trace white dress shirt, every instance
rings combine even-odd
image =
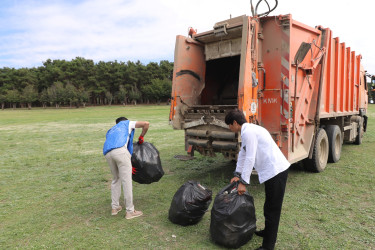
[[[236,172],[240,174],[243,181],[250,185],[250,176],[254,167],[258,174],[259,182],[262,183],[270,179],[289,168],[290,164],[277,145],[268,131],[262,127],[254,124],[244,123],[241,128],[241,138],[242,140],[241,149],[238,156]]]

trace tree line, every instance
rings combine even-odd
[[[77,57],[71,61],[61,60],[53,60],[49,59],[43,62],[43,66],[31,68],[23,68],[17,69],[5,67],[0,69],[0,103],[2,109],[7,108],[25,107],[40,106],[44,107],[51,106],[58,108],[62,105],[73,107],[89,105],[134,104],[166,101],[170,98],[173,69],[173,62],[163,60],[158,63],[151,62],[144,66],[140,61],[134,62],[121,62],[115,61],[94,63],[93,60],[87,59],[81,57]]]

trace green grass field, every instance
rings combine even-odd
[[[185,154],[183,131],[173,130],[168,123],[169,106],[164,105],[156,106],[98,107],[79,109],[54,109],[10,110],[0,111],[0,249],[19,248],[87,248],[106,249],[112,248],[133,249],[222,249],[210,241],[209,229],[210,221],[210,209],[198,225],[184,227],[173,224],[168,220],[168,212],[171,200],[177,189],[188,180],[197,180],[217,193],[219,189],[228,183],[235,168],[234,164],[220,156],[215,158],[205,158],[198,156],[193,161],[178,161],[173,155]],[[290,171],[279,231],[277,249],[375,249],[375,187],[374,183],[375,165],[375,104],[369,108],[369,125],[362,146],[344,144],[341,160],[335,164],[329,164],[326,170],[319,174],[308,173],[296,168]],[[133,120],[148,120],[151,124],[145,140],[154,144],[160,152],[165,175],[159,182],[148,185],[134,184],[134,202],[137,209],[144,212],[144,216],[133,220],[124,220],[124,210],[118,216],[111,216],[110,183],[111,175],[102,151],[105,134],[118,116],[125,116]],[[263,227],[264,186],[259,184],[256,176],[252,176],[249,191],[254,197],[259,227]],[[261,245],[261,238],[255,236],[243,249],[254,249]],[[136,137],[141,133],[137,130]]]

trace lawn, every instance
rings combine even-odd
[[[0,249],[19,248],[87,248],[106,249],[111,248],[136,249],[222,249],[210,241],[209,229],[210,221],[210,209],[198,225],[184,227],[173,224],[168,220],[168,211],[173,195],[182,184],[189,180],[198,180],[215,193],[229,182],[235,167],[234,163],[219,156],[215,158],[206,158],[199,156],[190,161],[179,161],[173,156],[185,154],[183,131],[173,130],[168,123],[169,107],[165,105],[155,106],[131,106],[93,107],[74,109],[0,110]],[[375,187],[374,183],[375,161],[375,105],[371,105],[369,111],[369,126],[362,145],[344,144],[341,160],[335,164],[330,164],[323,173],[315,174],[306,172],[296,167],[290,171],[279,231],[277,249],[375,249]],[[165,174],[159,182],[148,185],[134,184],[134,201],[136,209],[143,211],[145,216],[132,220],[124,220],[124,210],[116,216],[111,216],[110,183],[111,175],[102,151],[105,134],[118,116],[125,116],[133,120],[150,120],[150,128],[144,140],[154,144],[159,149]],[[262,208],[264,200],[264,185],[260,185],[256,176],[252,176],[249,191],[254,197],[259,228],[263,227],[264,221]],[[254,249],[261,245],[261,238],[255,236],[243,249]],[[136,137],[141,133],[137,130]]]

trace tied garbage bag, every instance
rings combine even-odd
[[[247,191],[242,195],[238,195],[237,189],[238,183],[234,182],[223,188],[217,195],[214,201],[213,207],[211,211],[211,217],[210,232],[212,240],[216,243],[230,248],[238,248],[248,242],[252,237],[256,229],[256,220],[254,203],[253,198]]]
[[[133,153],[131,159],[132,164],[133,168],[133,172],[132,177],[133,181],[137,182],[141,184],[148,184],[159,181],[164,174],[162,167],[159,152],[151,143],[145,142],[141,144],[133,143]]]
[[[206,188],[196,181],[189,181],[178,189],[173,198],[171,204],[169,211],[169,220],[174,223],[184,226],[191,225],[198,223],[202,218],[207,210],[212,200],[212,191]]]

